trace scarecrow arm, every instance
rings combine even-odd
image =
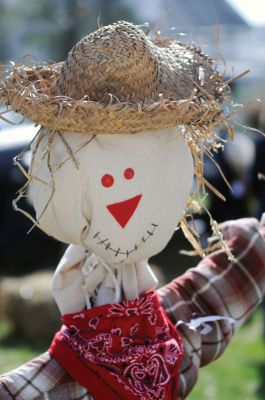
[[[55,400],[62,399],[89,400],[93,400],[92,396],[90,396],[86,389],[73,380],[60,366],[54,358],[52,358],[48,352],[46,352],[29,362],[12,371],[0,376],[0,400]]]
[[[212,316],[229,317],[235,320],[234,325],[225,319],[207,324],[212,328],[210,332],[203,334],[203,325],[194,330],[182,323],[178,326],[179,331],[183,338],[184,354],[181,371],[180,388],[180,394],[184,399],[196,383],[199,368],[217,359],[224,351],[234,334],[261,302],[265,292],[265,227],[260,225],[256,219],[242,219],[240,220],[227,222],[222,225],[223,233],[235,258],[235,262],[230,262],[223,250],[216,252],[202,260],[198,266],[177,278],[159,291],[163,301],[163,305],[169,316],[175,325],[178,321],[189,322],[193,319],[204,316]]]

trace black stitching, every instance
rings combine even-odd
[[[103,244],[107,241],[109,240],[107,238],[103,240],[99,239],[101,240],[97,243],[99,244]]]
[[[93,236],[93,240],[94,239],[98,238],[99,240],[97,243],[97,245],[105,245],[105,249],[115,253],[115,257],[117,257],[119,255],[124,255],[128,258],[130,254],[138,250],[138,247],[141,242],[146,242],[149,238],[153,236],[155,231],[158,226],[158,225],[154,223],[150,223],[153,228],[150,232],[149,230],[146,231],[148,235],[147,237],[142,237],[141,241],[139,244],[135,244],[134,248],[131,250],[129,250],[121,251],[120,248],[116,249],[111,248],[111,244],[108,238],[104,239],[101,239],[99,235],[100,235],[100,232],[98,232]],[[108,242],[106,245],[105,242],[108,241]]]

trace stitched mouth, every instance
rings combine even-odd
[[[146,230],[146,234],[142,236],[141,241],[140,239],[139,243],[135,244],[133,249],[127,250],[123,250],[119,248],[118,249],[114,249],[111,244],[110,240],[108,238],[104,239],[103,238],[101,234],[101,232],[97,232],[93,237],[93,239],[97,240],[97,245],[100,245],[106,248],[104,249],[107,250],[113,253],[114,253],[115,257],[119,255],[124,255],[128,258],[133,252],[137,251],[140,245],[140,244],[144,243],[150,239],[154,234],[155,231],[158,226],[157,224],[153,223],[151,223],[151,225],[150,229]]]

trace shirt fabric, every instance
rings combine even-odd
[[[262,301],[265,291],[265,229],[254,219],[242,219],[225,223],[222,227],[223,233],[235,258],[233,262],[228,260],[226,253],[222,250],[213,253],[202,260],[198,265],[159,290],[158,294],[162,299],[162,304],[173,324],[183,321],[188,323],[194,318],[212,315],[228,317],[235,319],[235,324],[231,324],[228,320],[220,320],[209,323],[212,329],[208,330],[207,334],[202,334],[201,329],[193,330],[183,323],[178,325],[178,329],[183,341],[184,353],[181,365],[179,388],[176,400],[182,400],[186,398],[197,381],[199,368],[208,364],[218,358],[224,351],[235,333]],[[50,354],[47,352],[20,367],[0,377],[0,400],[93,400],[91,395],[65,372]]]

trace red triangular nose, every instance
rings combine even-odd
[[[142,196],[141,194],[130,199],[117,203],[112,204],[106,206],[108,210],[119,224],[124,228],[134,213],[137,207]]]

